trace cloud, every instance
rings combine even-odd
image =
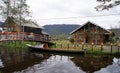
[[[120,20],[119,16],[112,16],[96,17],[82,17],[85,16],[104,15],[115,14],[120,14],[120,6],[115,7],[109,10],[110,11],[105,10],[101,12],[98,12],[93,8],[99,4],[95,1],[97,0],[34,0],[36,1],[31,0],[27,0],[28,5],[30,5],[31,10],[32,8],[33,14],[33,19],[37,19],[35,20],[39,23],[38,24],[42,25],[49,24],[58,24],[56,23],[60,24],[64,23],[68,24],[69,23],[74,24],[78,23],[76,24],[81,24],[89,20],[95,22],[93,23],[97,23],[104,27],[104,25],[106,29],[107,28],[109,27],[108,24],[110,25],[111,24],[117,24]],[[80,17],[78,18],[62,19],[51,19],[49,18],[68,18],[71,17]],[[42,19],[50,19],[50,20],[40,20]]]

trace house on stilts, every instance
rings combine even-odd
[[[29,39],[34,40],[45,41],[49,41],[49,35],[41,30],[44,28],[34,22],[30,21],[23,21],[25,22],[21,21],[21,22],[16,19],[12,17],[8,17],[5,21],[1,26],[3,28],[4,32],[0,33],[1,36],[0,39],[5,38],[3,39],[16,40],[22,40],[20,39],[25,40],[31,40]]]

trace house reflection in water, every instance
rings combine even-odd
[[[7,49],[0,49],[0,59],[3,65],[0,69],[3,73],[95,73],[120,73],[120,65],[117,63],[120,62],[120,59],[114,58],[114,57],[109,55],[107,56],[101,55],[103,56],[84,55],[86,56],[72,55],[65,54],[49,53],[42,53],[34,52],[30,52],[26,50],[20,49],[13,50]],[[116,71],[118,72],[115,72]]]
[[[71,59],[74,63],[74,64],[84,71],[88,73],[92,73],[101,69],[101,68],[105,68],[106,66],[111,65],[113,61],[113,57],[107,56],[87,56],[83,57],[75,57]]]
[[[17,49],[17,51],[13,51],[6,49],[2,50],[4,49],[0,50],[1,59],[3,63],[4,67],[0,68],[0,71],[1,69],[3,73],[9,73],[7,72],[11,73],[16,71],[20,71],[25,69],[29,67],[33,67],[32,66],[41,62],[44,60],[49,58],[50,56],[51,55],[43,54],[31,53],[27,53]]]

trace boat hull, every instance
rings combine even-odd
[[[71,50],[60,50],[56,49],[58,50],[54,49],[51,49],[39,48],[32,46],[28,46],[30,50],[30,51],[43,52],[50,52],[48,53],[52,52],[55,53],[59,53],[72,54],[85,54],[85,52],[83,51]]]

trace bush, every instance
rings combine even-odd
[[[71,38],[68,40],[72,43],[74,43],[74,39],[72,38]]]

